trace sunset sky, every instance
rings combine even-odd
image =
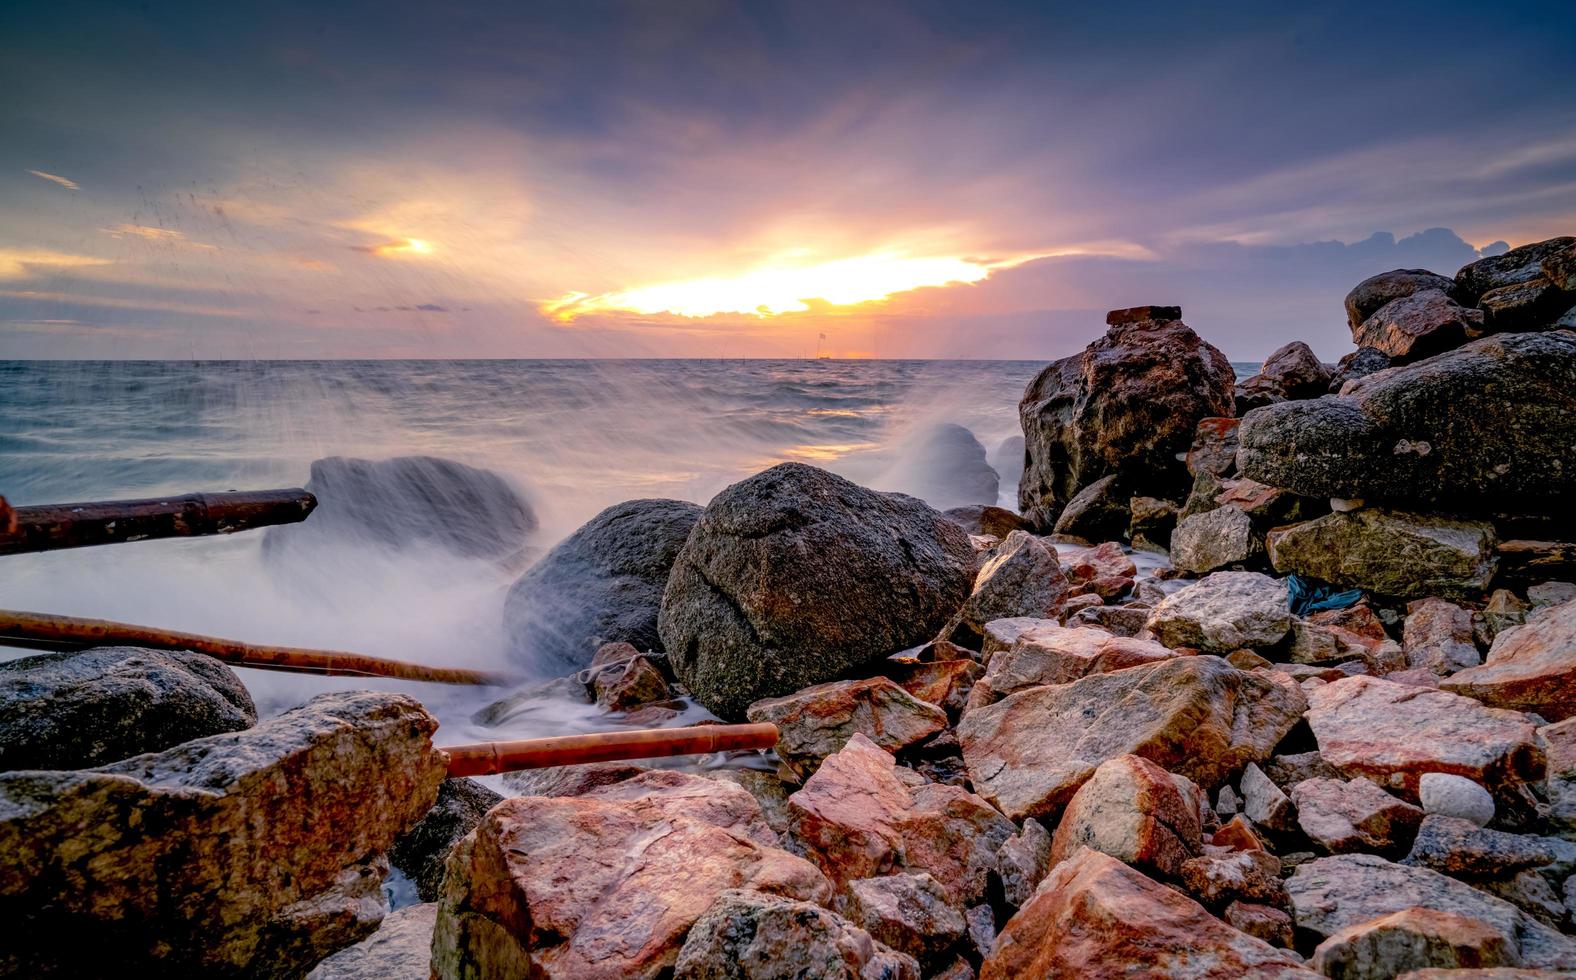
[[[1057,357],[1081,347],[1101,331],[1105,308],[1180,302],[1186,320],[1235,359],[1252,360],[1299,336],[1330,360],[1350,349],[1340,299],[1359,278],[1388,268],[1422,266],[1449,274],[1484,247],[1576,233],[1576,3],[1136,4],[781,2],[105,4],[14,0],[0,17],[0,357],[701,356]]]

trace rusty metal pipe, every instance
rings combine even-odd
[[[705,725],[683,728],[642,730],[483,743],[442,748],[449,758],[448,774],[450,778],[568,765],[698,754],[732,750],[755,750],[772,748],[778,740],[778,727],[769,723],[726,725]]]
[[[162,538],[224,534],[305,520],[317,504],[314,495],[300,488],[191,494],[147,499],[51,504],[9,507],[9,520],[5,520],[6,508],[0,505],[0,556]]]

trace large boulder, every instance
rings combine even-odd
[[[1537,747],[1534,724],[1520,712],[1485,707],[1477,701],[1447,692],[1405,685],[1375,677],[1353,676],[1318,687],[1309,693],[1307,718],[1324,760],[1348,777],[1364,776],[1415,801],[1418,797],[1420,776],[1429,772],[1455,773],[1491,787],[1538,778],[1544,766],[1544,753]]]
[[[753,798],[738,786],[697,776],[667,784],[630,786],[631,780],[572,798],[516,797],[495,806],[451,854],[433,940],[432,975],[439,980],[494,976],[527,976],[551,978],[669,977],[690,930],[722,894],[737,887],[819,904],[831,898],[829,882],[810,863],[779,849]]]
[[[1053,869],[1031,900],[1008,921],[980,972],[980,980],[1047,980],[1066,977],[1158,977],[1203,980],[1251,977],[1263,980],[1312,980],[1320,975],[1301,967],[1295,954],[1277,949],[1222,922],[1196,902],[1099,851],[1085,850]]]
[[[0,974],[89,977],[137,975],[299,977],[330,953],[376,930],[386,908],[380,888],[387,867],[384,851],[432,806],[447,760],[430,742],[438,723],[407,695],[355,692],[321,695],[301,707],[242,732],[210,736],[94,769],[75,771],[21,771],[0,774],[0,915],[10,939],[0,945]]]
[[[1464,302],[1478,302],[1483,295],[1493,290],[1525,283],[1545,277],[1543,262],[1576,245],[1576,237],[1564,236],[1523,246],[1469,263],[1458,271],[1455,278],[1456,291]]]
[[[1510,629],[1495,638],[1484,664],[1462,670],[1441,682],[1443,688],[1496,707],[1534,712],[1553,722],[1576,715],[1576,601],[1569,601],[1541,614],[1528,624]]]
[[[859,879],[892,872],[928,872],[945,889],[949,903],[959,907],[975,904],[984,896],[990,872],[996,868],[996,852],[1016,828],[977,796],[958,787],[930,782],[912,771],[896,766],[892,757],[861,734],[855,734],[843,750],[827,759],[788,803],[791,833],[828,876],[842,888]]]
[[[659,631],[677,677],[703,705],[723,718],[739,719],[751,703],[836,678],[850,669],[932,639],[969,595],[976,560],[966,532],[921,501],[904,495],[878,493],[806,464],[783,463],[725,489],[712,500],[675,561],[662,601]]]
[[[996,504],[999,492],[999,477],[987,461],[985,448],[968,428],[952,423],[940,423],[925,427],[902,442],[896,450],[899,460],[884,486],[894,486],[923,500],[938,510],[970,505]]]
[[[622,502],[602,511],[536,562],[512,587],[505,604],[504,627],[512,659],[547,676],[583,669],[601,645],[612,642],[628,642],[643,651],[662,649],[657,623],[663,592],[676,557],[700,516],[702,508],[689,502],[664,499],[645,499]]]
[[[195,738],[245,729],[257,722],[256,706],[239,678],[223,663],[198,653],[156,651],[130,647],[102,647],[76,653],[55,653],[24,657],[0,663],[0,770],[89,768],[147,752],[157,752]]]
[[[1373,347],[1391,358],[1393,363],[1405,363],[1455,348],[1483,332],[1483,311],[1462,306],[1441,290],[1429,289],[1391,301],[1366,319],[1353,333],[1353,341],[1360,347]]]
[[[1345,930],[1403,910],[1419,907],[1460,915],[1485,923],[1506,939],[1525,967],[1576,970],[1576,943],[1504,900],[1432,870],[1396,864],[1374,854],[1349,854],[1327,857],[1301,864],[1286,883],[1298,932],[1320,943]]]
[[[1315,520],[1277,528],[1267,535],[1266,542],[1271,562],[1279,573],[1293,573],[1347,588],[1355,588],[1401,598],[1436,596],[1467,599],[1485,592],[1497,567],[1496,540],[1493,524],[1479,520],[1458,519],[1370,507],[1354,511],[1333,512]]]
[[[434,547],[459,556],[515,564],[523,557],[529,535],[539,527],[536,515],[523,493],[496,473],[440,457],[408,456],[376,461],[349,457],[329,457],[313,461],[305,488],[316,496],[318,505],[306,522],[267,528],[262,542],[264,556],[282,557],[300,549],[363,543],[394,550],[414,545]]]
[[[1427,290],[1436,290],[1448,293],[1455,289],[1455,280],[1422,269],[1398,269],[1376,275],[1361,282],[1349,292],[1345,299],[1348,324],[1354,334],[1366,319],[1390,302]]]
[[[947,715],[942,708],[918,699],[886,676],[867,679],[829,682],[785,696],[756,702],[747,710],[748,721],[774,723],[780,732],[776,750],[781,761],[801,780],[811,775],[825,758],[841,750],[855,733],[861,733],[886,750],[893,753],[928,738],[947,726]]]
[[[1214,656],[1189,656],[1084,677],[1072,683],[1029,689],[966,713],[956,729],[975,790],[1012,818],[1055,816],[1104,760],[1127,754],[1140,756],[1212,790],[1252,761],[1264,761],[1301,716],[1307,704],[1301,689],[1260,674],[1240,671]]]
[[[956,618],[976,633],[982,633],[986,624],[994,620],[1019,617],[1052,617],[1058,612],[1069,587],[1056,550],[1033,535],[1021,530],[1014,530],[986,556],[975,578],[972,590]]]
[[[1010,648],[993,653],[983,679],[976,684],[970,703],[977,705],[991,703],[1004,697],[1033,687],[1069,683],[1089,674],[1102,673],[1175,657],[1172,651],[1153,641],[1113,635],[1104,630],[1086,626],[1067,628],[1048,622],[1019,635]]]
[[[1119,475],[1124,494],[1180,499],[1187,486],[1187,474],[1178,457],[1188,451],[1200,419],[1233,415],[1234,373],[1226,357],[1166,310],[1145,315],[1174,317],[1113,322],[1107,333],[1079,354],[1052,363],[1029,383],[1018,411],[1026,439],[1026,465],[1019,488],[1019,511],[1045,531],[1053,528],[1061,512],[1079,491],[1104,476]]]
[[[1292,627],[1285,582],[1260,573],[1224,571],[1215,573],[1166,597],[1149,616],[1147,627],[1160,643],[1168,647],[1192,647],[1208,653],[1225,654],[1241,648],[1260,648],[1273,646],[1281,641]]]
[[[1413,907],[1340,930],[1318,945],[1310,964],[1326,975],[1351,980],[1388,980],[1407,970],[1430,968],[1448,969],[1513,966],[1519,963],[1519,955],[1508,938],[1483,921],[1464,915],[1421,907]]]
[[[914,958],[873,939],[869,933],[835,913],[814,904],[751,890],[730,890],[722,893],[689,931],[672,972],[673,980],[792,980],[811,977],[829,980],[920,980],[920,968]]]
[[[1570,447],[1576,443],[1576,331],[1555,330],[1541,333],[1495,334],[1417,363],[1377,372],[1349,383],[1342,396],[1272,405],[1248,413],[1242,420],[1238,458],[1243,474],[1254,480],[1309,496],[1400,502],[1412,508],[1428,503],[1444,510],[1498,513],[1555,513],[1576,491],[1576,468],[1569,464]]]

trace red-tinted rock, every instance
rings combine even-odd
[[[1043,626],[1022,633],[1010,649],[994,655],[986,671],[981,696],[974,700],[975,705],[989,703],[1030,687],[1068,683],[1085,676],[1168,659],[1177,654],[1152,641],[1116,636],[1092,627],[1067,628],[1056,626]]]
[[[1223,854],[1207,854],[1189,859],[1182,864],[1179,876],[1182,884],[1193,897],[1210,908],[1218,910],[1234,902],[1256,903],[1282,908],[1287,906],[1288,898],[1280,877],[1281,861],[1274,855],[1262,850],[1241,850]]]
[[[981,980],[1031,980],[1068,977],[1265,978],[1309,978],[1318,976],[1301,967],[1295,957],[1229,926],[1191,900],[1109,856],[1086,849],[1054,869],[1032,899],[1005,926],[981,971]]]
[[[918,700],[940,707],[950,716],[956,717],[967,703],[970,691],[984,672],[984,668],[971,658],[940,659],[929,662],[907,664],[891,663],[884,668],[885,675]]]
[[[787,696],[759,701],[750,706],[746,715],[751,722],[777,724],[780,733],[776,752],[790,771],[801,780],[814,771],[824,758],[840,750],[856,732],[864,734],[880,747],[894,753],[935,734],[947,725],[946,713],[938,706],[920,700],[884,676],[860,680],[836,681],[811,687]]]
[[[1236,469],[1237,429],[1241,421],[1235,417],[1202,418],[1196,427],[1192,443],[1187,453],[1186,462],[1189,472],[1195,475],[1202,471],[1224,478]]]
[[[811,903],[765,894],[752,890],[733,890],[722,893],[692,927],[678,956],[672,976],[677,980],[710,980],[721,977],[767,978],[790,977],[815,977],[830,980],[920,980],[919,964],[911,957],[874,940],[869,933],[835,913]]]
[[[1458,305],[1444,291],[1429,289],[1392,301],[1369,316],[1353,333],[1353,340],[1358,346],[1375,347],[1397,361],[1415,360],[1457,347],[1483,330],[1483,312]]]
[[[1475,644],[1471,612],[1443,599],[1430,597],[1408,603],[1403,640],[1408,667],[1428,669],[1441,677],[1481,663],[1482,658]]]
[[[1051,856],[1052,867],[1086,847],[1101,851],[1158,877],[1172,878],[1178,875],[1183,863],[1201,852],[1202,828],[1196,800],[1184,792],[1172,775],[1146,759],[1127,754],[1102,763],[1068,803],[1054,834]]]
[[[1348,781],[1315,778],[1293,786],[1291,798],[1297,809],[1297,822],[1307,836],[1326,851],[1340,853],[1357,851],[1404,852],[1410,845],[1423,818],[1422,810],[1387,793],[1371,781],[1361,778]]]
[[[1553,722],[1576,715],[1576,600],[1550,609],[1523,626],[1507,631],[1496,638],[1483,665],[1460,671],[1442,682],[1441,686],[1447,690],[1471,697],[1493,706],[1534,712]]]

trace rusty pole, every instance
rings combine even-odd
[[[302,488],[272,490],[197,493],[160,498],[0,507],[0,555],[17,554],[161,538],[222,534],[305,520],[317,504],[314,496]]]
[[[755,750],[772,748],[778,740],[778,727],[769,723],[725,725],[704,725],[682,728],[602,733],[444,747],[443,751],[449,756],[448,776],[452,778],[567,765],[687,755],[732,750]]]

